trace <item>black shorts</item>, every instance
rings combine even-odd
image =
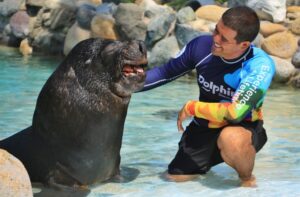
[[[224,162],[220,154],[217,144],[217,140],[223,128],[214,129],[199,127],[195,122],[191,122],[183,134],[181,139],[179,143],[179,149],[175,157],[169,165],[168,168],[168,174],[203,174],[207,172],[211,167],[220,163]],[[255,148],[257,152],[263,147],[267,140],[266,130],[263,127],[263,121],[249,122],[243,122],[235,126],[241,126],[248,130],[252,132],[252,143]]]

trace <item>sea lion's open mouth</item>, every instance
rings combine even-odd
[[[127,64],[123,66],[122,73],[125,77],[139,75],[143,75],[144,73],[144,67],[145,67],[147,66],[143,64],[141,65],[131,65]]]
[[[122,98],[123,99],[128,97],[129,98],[132,93],[143,88],[144,83],[146,75],[145,71],[144,70],[147,66],[148,62],[144,59],[140,61],[125,61],[122,67],[121,78],[117,78],[119,79],[114,84],[113,91],[117,96]]]

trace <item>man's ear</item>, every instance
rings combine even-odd
[[[242,48],[245,49],[249,47],[251,43],[249,41],[245,41],[241,43]]]

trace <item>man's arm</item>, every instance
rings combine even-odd
[[[194,69],[197,63],[202,62],[200,61],[204,59],[211,53],[212,36],[208,35],[204,35],[195,38],[186,45],[178,54],[175,58],[173,58],[167,63],[159,67],[156,67],[146,72],[146,79],[144,87],[141,91],[149,90],[172,81]]]
[[[210,48],[212,40],[211,36],[199,36],[188,43],[178,54],[175,58],[173,58],[167,63],[162,66],[151,69],[146,73],[146,79],[144,87],[141,91],[149,90],[172,81],[194,69],[196,64],[203,58],[207,56],[210,52]]]
[[[182,76],[188,72],[193,69],[193,65],[191,63],[190,59],[191,59],[189,51],[189,44],[182,49],[176,57],[171,59],[165,64],[159,67],[155,67],[151,69],[146,72],[146,79],[144,87],[142,90],[143,91],[149,90],[167,83],[176,79],[181,76]]]

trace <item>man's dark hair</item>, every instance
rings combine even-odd
[[[260,26],[260,22],[258,17],[255,11],[250,8],[246,6],[237,6],[226,10],[222,16],[222,21],[224,25],[236,31],[237,32],[237,36],[235,38],[238,43],[245,41],[249,41],[252,42],[256,37],[259,31]]]

